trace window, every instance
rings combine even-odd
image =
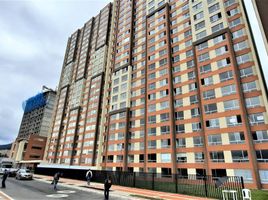
[[[193,137],[193,142],[195,147],[199,147],[204,145],[203,140],[203,138],[199,136],[200,137]]]
[[[161,148],[169,148],[171,144],[170,139],[162,139],[161,142]]]
[[[194,60],[189,60],[191,61],[187,61],[186,66],[187,64],[187,69],[191,68],[195,66]]]
[[[219,128],[220,124],[219,123],[219,119],[209,119],[211,120],[207,120],[206,123],[206,127],[211,129],[215,128]]]
[[[181,83],[181,76],[179,75],[173,78],[173,82],[174,84]]]
[[[154,83],[150,83],[149,86],[149,90],[154,90],[156,88],[156,84]]]
[[[232,152],[231,150],[232,157],[232,161],[235,162],[247,162],[249,161],[248,156],[248,155],[247,151],[239,150],[233,150]]]
[[[219,14],[216,14],[210,17],[210,22],[212,23],[217,21],[222,18],[222,17],[221,13],[217,13]]]
[[[174,100],[174,107],[182,107],[183,105],[183,100],[181,99],[176,99],[178,100]]]
[[[205,27],[205,21],[202,21],[196,24],[195,25],[195,30],[197,31]]]
[[[175,96],[178,95],[182,94],[182,87],[179,87],[174,89],[174,94]]]
[[[250,125],[254,125],[263,124],[265,123],[263,113],[253,113],[255,114],[250,114],[249,117],[249,121]]]
[[[189,87],[189,91],[195,91],[197,88],[197,83],[192,83],[188,85]]]
[[[187,157],[186,153],[177,153],[177,161],[178,163],[182,163],[187,162]]]
[[[212,33],[214,33],[224,28],[223,23],[220,23],[216,25],[211,28],[212,29]]]
[[[211,65],[209,64],[207,65],[201,66],[200,69],[200,73],[203,74],[211,71]]]
[[[200,115],[200,111],[199,108],[195,108],[191,109],[191,116],[192,118],[197,117]]]
[[[189,72],[188,73],[188,80],[191,80],[195,78],[196,76],[195,77],[195,72],[193,71]]]
[[[210,158],[212,161],[213,162],[224,162],[225,161],[224,158],[224,153],[221,151],[212,151],[214,152],[210,152]]]
[[[240,56],[236,57],[237,63],[240,64],[241,64],[251,61],[251,56],[249,52],[248,54],[244,54]]]
[[[169,134],[170,132],[170,127],[168,126],[161,126],[160,128],[161,134]]]
[[[161,162],[164,163],[170,163],[171,161],[171,154],[167,153],[162,153],[161,156]]]
[[[234,176],[243,177],[244,182],[247,183],[252,183],[253,181],[252,174],[250,170],[240,169],[234,169]]]
[[[260,162],[268,162],[268,150],[257,150],[256,153],[257,161]]]
[[[259,170],[259,173],[262,185],[263,184],[267,184],[268,182],[268,170]]]
[[[238,26],[240,23],[241,25],[241,20],[242,19],[238,18],[234,20],[229,23],[229,27],[232,28]]]
[[[154,162],[155,164],[156,160],[156,154],[148,154],[148,162]]]
[[[224,6],[227,7],[232,5],[237,2],[235,1],[237,0],[229,0],[225,2],[224,1]]]
[[[230,63],[230,58],[227,58],[217,61],[217,65],[219,69],[227,66],[230,65],[231,61]]]
[[[248,67],[248,68],[241,69],[240,72],[240,77],[242,78],[247,77],[253,75],[253,71],[252,67]]]
[[[224,106],[224,110],[226,111],[239,109],[239,105],[238,100],[228,100],[230,101],[225,101],[223,102]]]
[[[160,108],[161,110],[169,108],[169,102],[167,101],[162,102],[160,104]]]
[[[187,38],[191,36],[192,34],[191,30],[187,30],[189,31],[184,32],[184,38]]]
[[[229,51],[228,50],[228,49],[226,45],[221,47],[220,47],[215,50],[216,55],[219,56],[224,54]]]
[[[198,96],[196,95],[192,95],[194,96],[190,96],[190,104],[195,104],[199,102],[198,100]]]
[[[213,84],[213,78],[214,77],[211,76],[201,79],[201,85],[203,85],[208,86]]]
[[[227,13],[228,16],[231,17],[239,13],[239,12],[238,8],[233,8],[235,9],[228,10]]]
[[[155,100],[156,98],[156,94],[154,93],[150,94],[148,96],[149,101],[150,100]],[[132,106],[134,106],[133,104]]]
[[[156,116],[149,116],[148,118],[148,122],[149,124],[156,123]]]
[[[168,79],[162,79],[164,80],[160,80],[159,83],[160,87],[162,87],[168,84]]]
[[[160,98],[162,98],[168,96],[169,92],[168,93],[168,89],[160,91]]]
[[[206,42],[208,41],[204,42],[198,45],[197,48],[200,52],[202,50],[208,48],[208,42]]]
[[[179,112],[175,112],[175,119],[178,120],[183,120],[184,118],[184,111],[177,111]]]
[[[226,36],[225,35],[221,35],[216,37],[213,39],[213,41],[214,45],[219,43],[225,40],[226,38]]]
[[[229,133],[228,136],[229,136],[229,140],[230,144],[240,144],[245,143],[245,139],[244,134],[243,132],[232,132],[234,133]]]
[[[149,140],[148,143],[148,149],[156,149],[156,140]]]
[[[195,161],[196,163],[200,163],[204,162],[204,153],[202,152],[196,152],[195,155]]]
[[[214,4],[212,7],[211,5],[208,9],[210,14],[211,13],[212,13],[216,11],[220,8],[219,3]]]
[[[234,116],[226,117],[227,126],[230,127],[240,125],[242,124],[242,120],[241,115],[238,115]]]
[[[202,54],[198,56],[198,60],[199,62],[203,62],[210,59],[208,51],[207,53]]]
[[[259,96],[255,97],[247,98],[245,99],[246,105],[247,108],[252,108],[257,107],[261,105],[260,102]]]
[[[213,88],[212,90],[204,91],[203,93],[203,97],[205,100],[210,99],[216,98],[215,97],[215,92]]]
[[[259,130],[261,131],[256,131],[252,133],[252,136],[255,143],[259,143],[268,142],[268,134],[266,130]]]
[[[243,92],[250,92],[256,90],[257,90],[256,82],[254,80],[253,82],[249,82],[245,83],[242,84]]]
[[[172,53],[178,52],[179,50],[179,45],[175,46],[172,48]]]
[[[218,112],[217,111],[217,104],[215,103],[210,104],[204,105],[204,109],[206,114],[210,114]]]
[[[148,106],[148,112],[155,112],[156,110],[156,104],[152,104]]]
[[[227,85],[229,86],[225,86],[221,88],[222,96],[226,96],[229,95],[237,93],[236,92],[236,90],[235,85]]]
[[[241,29],[232,33],[232,38],[235,39],[240,37],[244,35],[245,35],[245,33],[244,29]]]
[[[156,74],[155,73],[151,73],[151,75],[150,73],[148,78],[151,80],[156,78]]]
[[[234,50],[237,51],[238,51],[248,48],[248,43],[245,41],[244,41],[234,44]]]
[[[169,113],[162,113],[164,114],[160,114],[160,121],[163,122],[170,120],[169,119]]]
[[[180,139],[176,139],[176,148],[182,148],[186,147],[186,145],[185,138],[178,138]]]
[[[228,72],[223,72],[219,74],[220,80],[222,82],[232,79],[233,79],[233,72],[231,71],[226,71]]]
[[[198,20],[204,17],[204,15],[203,11],[200,12],[194,15],[194,20]]]
[[[202,127],[201,128],[201,123],[199,122],[195,123],[192,123],[192,131],[195,132],[201,131]]]
[[[196,34],[196,39],[198,39],[196,40],[201,39],[207,36],[206,31],[206,30],[202,31],[200,33]]]
[[[184,133],[185,131],[185,129],[184,124],[179,124],[181,125],[176,125],[175,127],[176,133]]]
[[[202,2],[201,2],[197,4],[192,7],[193,11],[194,12],[201,8],[202,8]]]
[[[222,145],[222,141],[221,134],[212,134],[214,135],[209,135],[208,138],[208,144],[211,145]]]
[[[186,51],[186,56],[187,58],[193,56],[193,50],[190,50]]]
[[[165,58],[159,61],[159,65],[162,66],[167,64],[167,58]]]

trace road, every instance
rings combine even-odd
[[[47,200],[51,199],[74,200],[86,200],[90,199],[91,200],[104,199],[104,197],[103,192],[97,191],[95,192],[91,190],[92,191],[85,191],[79,190],[75,187],[76,188],[71,188],[62,186],[59,182],[58,187],[58,191],[53,191],[53,186],[48,183],[35,180],[28,181],[24,180],[17,180],[13,178],[8,178],[6,182],[7,189],[3,189],[1,188],[0,190],[15,200]],[[122,198],[114,197],[109,198],[112,200],[120,199]],[[0,199],[4,199],[6,198],[1,198],[1,194]]]

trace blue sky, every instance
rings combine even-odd
[[[67,40],[70,35],[78,28],[82,27],[85,22],[93,16],[97,15],[100,10],[110,1],[106,0],[28,0],[24,1],[20,0],[2,0],[0,3],[0,90],[0,145],[11,142],[16,138],[19,128],[23,113],[21,105],[23,101],[41,91],[42,85],[45,85],[51,88],[56,88],[58,82]],[[267,53],[264,48],[257,22],[252,9],[251,0],[244,0],[246,5],[250,11],[249,17],[252,22],[254,34],[261,59],[266,77],[268,77],[268,67],[265,66],[268,62]]]

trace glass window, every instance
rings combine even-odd
[[[221,134],[212,134],[214,135],[209,135],[208,138],[208,144],[211,145],[221,145],[222,143],[222,141]]]
[[[235,132],[227,134],[229,135],[229,140],[230,144],[240,144],[245,142],[245,140],[244,133],[242,132]]]
[[[228,100],[230,101],[225,101],[223,102],[225,111],[234,110],[239,109],[239,104],[238,100]]]
[[[247,183],[252,183],[253,181],[252,174],[250,170],[240,169],[234,169],[234,175],[236,176],[243,177],[244,182]]]

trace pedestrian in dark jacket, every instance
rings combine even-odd
[[[109,189],[110,189],[112,185],[112,181],[109,175],[105,181],[104,186],[104,192],[105,200],[108,200],[109,198]]]
[[[57,184],[60,178],[61,173],[59,172],[57,172],[54,176],[53,181],[52,182],[54,186],[54,190],[57,190]]]
[[[2,177],[2,188],[6,188],[5,182],[8,176],[8,171],[5,169],[4,173]]]
[[[86,174],[86,176],[87,184],[90,185],[91,177],[92,179],[93,174],[91,170],[88,170]]]

